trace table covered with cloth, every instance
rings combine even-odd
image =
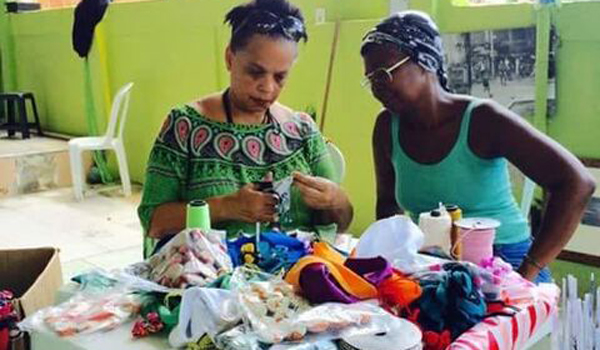
[[[500,315],[487,318],[464,333],[449,346],[447,350],[461,350],[488,349],[492,350],[527,349],[538,341],[552,332],[558,319],[558,299],[560,291],[555,284],[544,283],[535,287],[539,298],[533,303],[521,307],[519,311],[515,312],[510,316]]]
[[[527,349],[552,332],[558,309],[558,302],[559,288],[553,284],[542,284],[535,287],[538,296],[537,301],[526,306],[522,306],[518,312],[512,312],[512,316],[502,315],[486,318],[456,339],[447,349],[452,350],[464,350],[483,349],[498,350]],[[160,350],[171,349],[165,335],[156,335],[141,339],[133,339],[130,333],[132,322],[128,322],[111,331],[75,337],[59,337],[52,334],[36,332],[32,334],[32,350],[101,350],[110,349],[133,350],[139,349],[150,350]],[[67,285],[59,293],[58,300],[66,300],[76,290],[75,285]]]

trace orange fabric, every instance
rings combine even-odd
[[[313,255],[323,258],[332,262],[333,263],[343,265],[345,261],[345,257],[335,250],[328,244],[324,242],[318,242],[313,245]]]
[[[315,263],[321,263],[326,266],[335,279],[346,292],[359,299],[367,299],[376,298],[378,294],[377,290],[374,286],[357,274],[343,265],[345,260],[343,256],[334,250],[327,244],[323,242],[317,242],[313,247],[314,250],[313,255],[303,257],[294,265],[286,275],[285,280],[296,288],[301,289],[299,282],[301,273],[305,266]]]
[[[391,277],[381,282],[378,287],[380,300],[387,305],[400,308],[400,309],[408,307],[412,302],[416,300],[421,296],[422,292],[420,285],[416,281],[412,280],[397,272],[394,272]]]

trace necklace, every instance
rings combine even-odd
[[[223,94],[222,97],[222,101],[226,117],[227,122],[230,123],[234,124],[232,111],[231,110],[231,103],[229,95],[229,88],[227,88]],[[270,123],[272,122],[274,118],[271,113],[269,108],[267,110],[260,124],[265,124]]]

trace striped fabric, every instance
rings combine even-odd
[[[488,318],[483,321],[464,333],[449,346],[446,350],[480,350],[484,349],[495,350],[503,350],[524,349],[531,338],[538,335],[535,333],[541,331],[542,326],[553,317],[556,317],[558,310],[558,299],[560,291],[555,284],[544,283],[536,287],[537,292],[537,301],[527,306],[522,306],[520,311],[511,317],[505,316],[497,316]]]

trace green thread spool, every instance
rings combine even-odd
[[[186,221],[186,227],[189,229],[201,229],[208,230],[211,228],[209,206],[207,202],[202,200],[192,200],[187,204]]]

